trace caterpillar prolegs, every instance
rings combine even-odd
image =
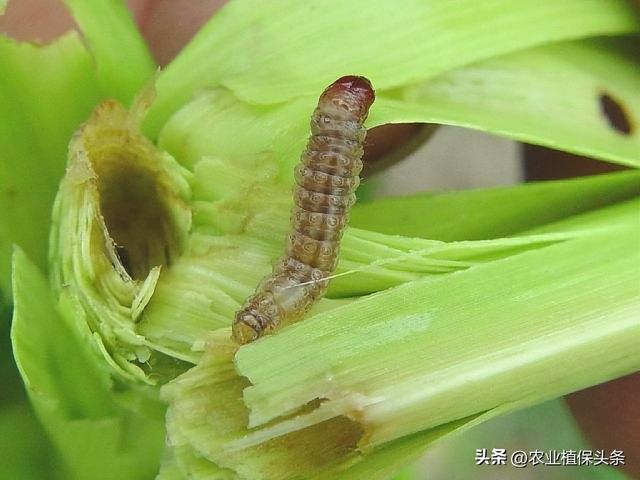
[[[362,168],[363,144],[367,131],[363,125],[375,96],[372,86],[365,77],[344,76],[325,89],[311,118],[311,136],[295,170],[294,205],[291,218],[291,230],[287,238],[285,253],[274,267],[270,276],[263,280],[255,292],[235,315],[232,329],[235,340],[242,344],[253,341],[265,333],[300,319],[316,301],[324,295],[328,285],[328,278],[337,264],[341,237],[346,226],[350,208],[355,202],[355,191],[359,184],[359,175]]]

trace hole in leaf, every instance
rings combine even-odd
[[[605,92],[602,92],[599,97],[600,106],[601,110],[608,122],[610,126],[618,132],[625,135],[630,135],[632,131],[632,125],[623,107],[623,105],[609,94]]]

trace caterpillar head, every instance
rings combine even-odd
[[[326,104],[331,104],[336,107],[355,117],[356,120],[363,121],[367,117],[369,109],[375,99],[375,93],[371,84],[366,77],[350,75],[341,77],[325,89],[320,98],[319,105]]]
[[[259,313],[252,308],[241,309],[236,315],[232,328],[232,333],[235,340],[240,344],[244,344],[249,343],[255,340],[259,337],[262,330]]]

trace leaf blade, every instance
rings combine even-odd
[[[528,142],[634,167],[640,166],[638,155],[640,148],[640,94],[637,87],[640,82],[640,68],[635,57],[629,51],[638,46],[636,37],[625,40],[585,40],[547,45],[492,59],[451,72],[432,80],[380,95],[372,112],[371,124],[378,124],[416,121],[455,125],[474,128]],[[618,108],[620,113],[613,114],[606,108]]]
[[[14,256],[14,299],[15,305],[11,336],[16,363],[24,381],[31,401],[47,433],[62,455],[69,469],[77,479],[89,477],[104,480],[123,478],[147,478],[156,472],[163,444],[163,426],[164,408],[147,392],[124,388],[116,393],[108,371],[95,349],[94,341],[83,319],[75,317],[78,311],[69,298],[63,298],[60,314],[50,295],[48,283],[38,269],[18,248]],[[136,435],[132,437],[130,431],[135,431]]]
[[[639,260],[640,221],[634,226],[616,229],[493,262],[435,280],[414,282],[335,310],[341,321],[330,320],[331,312],[321,314],[238,351],[236,362],[240,374],[249,378],[253,385],[245,391],[245,400],[252,411],[254,425],[276,413],[280,416],[296,403],[296,393],[302,393],[306,401],[316,397],[347,401],[354,392],[365,427],[371,429],[370,443],[389,440],[405,426],[409,434],[411,422],[423,422],[425,429],[517,399],[533,403],[640,369],[640,359],[634,346],[640,332],[636,319],[640,306],[640,281],[636,267]],[[295,364],[297,369],[279,369],[279,342],[287,345],[287,365]],[[414,417],[401,419],[401,409],[424,402],[425,409]],[[430,388],[402,387],[404,374],[419,377],[419,384]],[[479,399],[471,403],[454,401],[469,395]],[[372,385],[378,381],[385,385],[381,390]],[[399,349],[392,339],[402,342],[403,348]],[[297,391],[296,385],[304,385],[304,393]],[[297,334],[305,340],[296,344]],[[333,386],[327,388],[327,374]],[[514,319],[509,312],[519,312]],[[286,392],[286,399],[276,392]]]
[[[591,210],[636,197],[640,194],[640,175],[636,172],[624,172],[577,179],[530,183],[513,187],[507,187],[384,198],[355,205],[349,220],[353,226],[365,229],[371,229],[383,233],[431,238],[446,241],[473,240],[508,236]]]
[[[89,113],[98,96],[91,59],[76,33],[71,33],[46,46],[39,46],[17,42],[0,36],[0,101],[0,210],[0,290],[10,294],[10,258],[13,243],[21,245],[41,269],[46,267],[47,241],[50,222],[50,211],[59,181],[64,171],[68,139],[79,124]]]
[[[532,46],[571,38],[638,31],[638,24],[632,8],[623,1],[602,2],[581,0],[528,2],[524,0],[482,2],[420,1],[408,0],[391,4],[377,4],[374,10],[367,1],[327,2],[320,8],[313,4],[302,5],[292,0],[282,0],[275,2],[246,1],[229,3],[209,22],[158,79],[158,98],[149,115],[147,123],[148,132],[154,137],[168,116],[202,87],[223,84],[248,103],[276,103],[302,95],[314,95],[340,75],[356,73],[368,76],[379,89],[392,88],[426,79],[471,62]],[[390,31],[390,24],[400,27]]]
[[[88,44],[89,49],[95,59],[98,80],[104,96],[117,99],[127,106],[136,94],[152,76],[156,67],[147,47],[124,2],[117,0],[98,0],[87,2],[80,0],[64,0],[75,20],[79,25]]]

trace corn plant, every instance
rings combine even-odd
[[[35,410],[59,457],[61,478],[122,479],[201,479],[388,478],[442,440],[494,417],[640,370],[640,311],[640,153],[640,66],[633,54],[640,25],[633,5],[623,0],[498,0],[489,2],[437,0],[295,2],[234,0],[219,11],[165,69],[157,70],[125,6],[112,0],[65,0],[81,30],[42,46],[0,38],[0,305],[12,309],[11,338],[15,360]],[[338,269],[325,296],[301,322],[240,348],[229,337],[233,315],[281,253],[292,203],[293,168],[308,136],[308,118],[323,87],[344,74],[366,75],[378,94],[366,126],[413,122],[463,126],[631,167],[628,171],[588,178],[526,184],[509,187],[375,199],[356,204],[343,242]]]

